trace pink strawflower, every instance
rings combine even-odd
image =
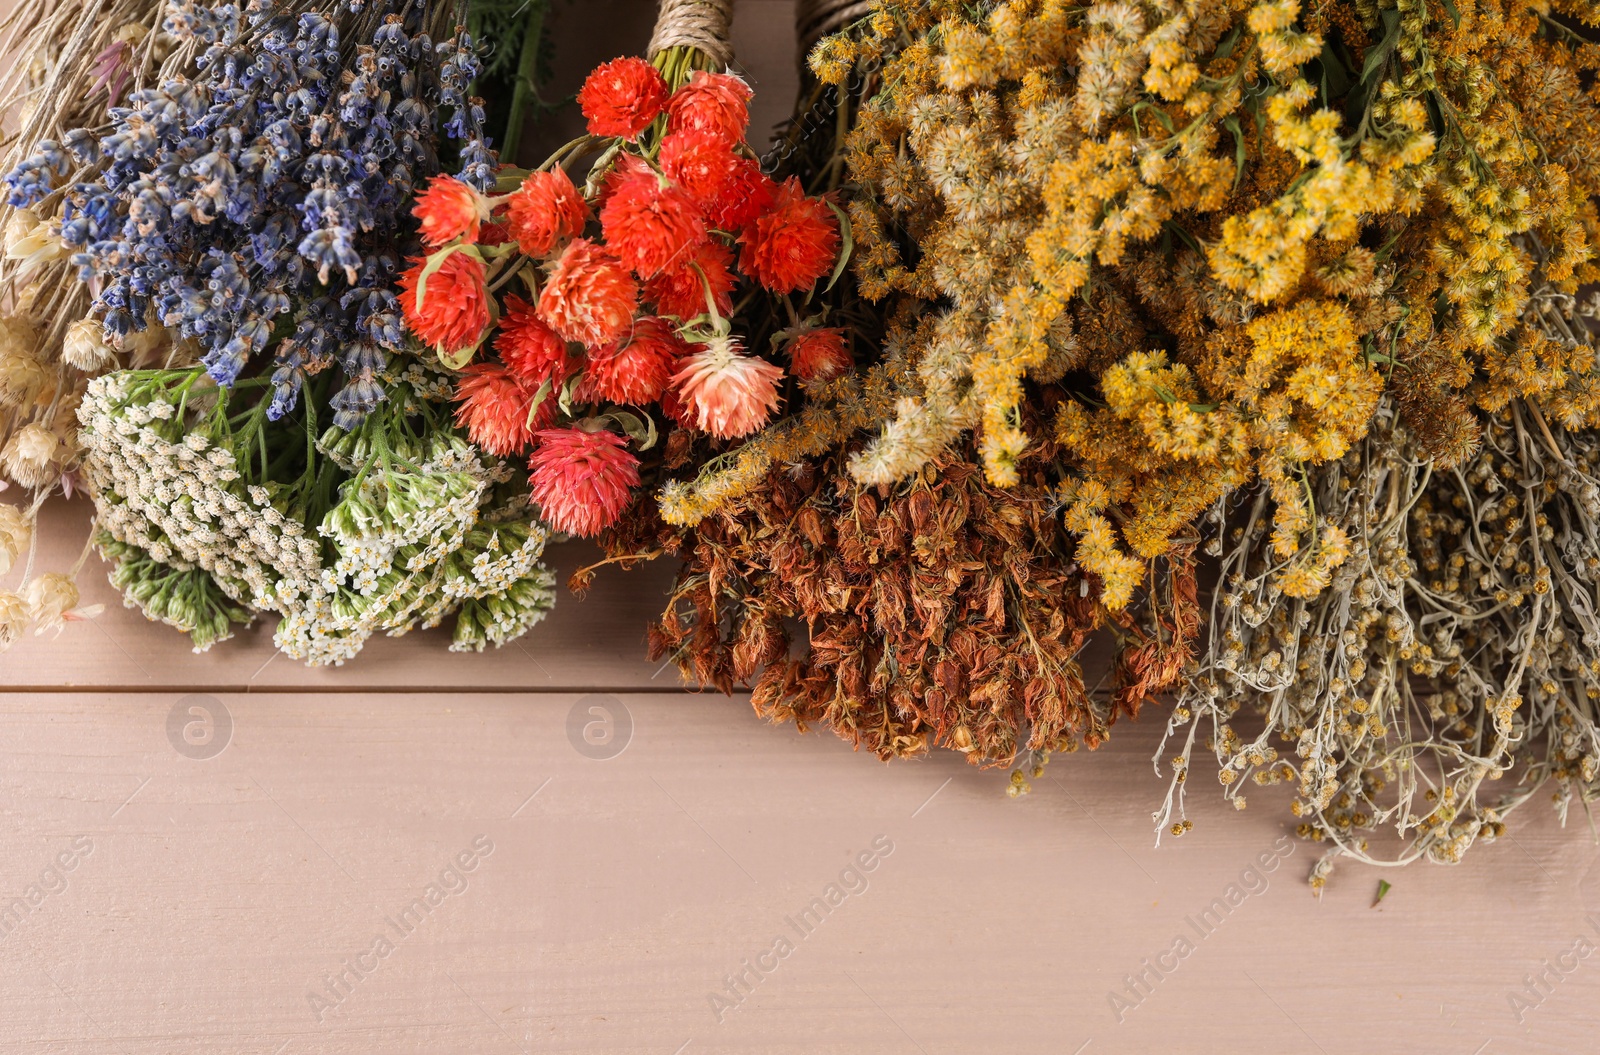
[[[737,281],[733,273],[733,254],[730,248],[717,240],[708,240],[700,245],[687,259],[670,266],[644,282],[644,298],[655,304],[657,313],[687,320],[707,313],[707,292],[708,286],[718,312],[725,317],[732,313],[732,293]]]
[[[790,357],[790,374],[805,382],[830,380],[852,370],[854,362],[844,330],[837,328],[815,328],[801,332],[789,341],[786,349]]]
[[[534,306],[514,295],[507,295],[497,335],[494,340],[494,348],[509,370],[522,380],[535,386],[548,382],[553,386],[559,385],[575,368],[575,362],[568,354],[567,344],[544,322],[538,318]]]
[[[712,133],[697,128],[669,134],[663,139],[658,157],[662,171],[698,205],[707,206],[714,204],[723,196],[735,170],[734,156],[728,144]]]
[[[559,165],[552,169],[530,174],[509,198],[506,205],[506,224],[522,251],[530,256],[541,257],[560,247],[561,243],[581,233],[590,214],[588,205],[567,174]]]
[[[778,184],[762,171],[758,162],[743,155],[733,155],[728,181],[724,183],[718,198],[707,207],[707,219],[715,229],[731,233],[737,232],[770,208],[777,197]]]
[[[558,532],[585,537],[593,536],[615,522],[629,502],[631,490],[639,485],[638,459],[628,451],[626,438],[605,430],[591,432],[579,427],[543,430],[534,435],[538,445],[529,460],[531,500],[539,506],[545,520]]]
[[[477,344],[490,322],[489,294],[486,287],[484,265],[464,251],[457,251],[448,256],[441,267],[423,283],[421,277],[426,261],[412,258],[412,266],[398,277],[400,305],[407,328],[425,343],[446,353],[455,353]],[[417,294],[419,284],[423,285],[423,299],[419,307]]]
[[[675,392],[693,412],[696,427],[720,439],[732,439],[750,434],[763,426],[779,402],[777,384],[784,374],[780,368],[761,359],[740,354],[741,349],[733,338],[716,338],[687,359],[672,379]]]
[[[772,206],[746,227],[739,239],[741,246],[740,270],[773,292],[786,293],[808,290],[834,267],[841,243],[837,218],[823,200],[806,196],[796,177],[779,186]]]
[[[502,364],[493,362],[480,362],[467,367],[455,385],[456,425],[467,428],[470,441],[487,453],[501,458],[515,455],[526,449],[533,437],[533,428],[529,421],[531,406],[537,387],[519,378]],[[547,424],[554,412],[555,401],[547,399],[540,407],[537,424]]]

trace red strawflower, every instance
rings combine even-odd
[[[536,387],[546,382],[557,386],[569,375],[576,364],[569,357],[566,343],[536,314],[534,306],[513,295],[505,297],[505,308],[493,346],[509,370],[523,382]]]
[[[762,427],[778,404],[777,383],[784,375],[781,369],[758,358],[741,354],[742,349],[734,339],[724,337],[713,340],[684,361],[672,380],[676,393],[693,412],[695,426],[719,439],[732,439],[747,435]]]
[[[700,129],[688,129],[669,134],[662,141],[658,159],[664,173],[698,205],[705,207],[718,202],[734,175],[734,156],[728,145],[717,136]]]
[[[503,214],[498,214],[493,216],[482,225],[477,240],[477,244],[488,246],[495,246],[514,241],[514,237],[511,231],[509,223]]]
[[[729,179],[724,185],[718,199],[707,207],[707,218],[716,229],[732,233],[738,231],[770,208],[777,197],[778,185],[762,171],[757,160],[736,153],[733,158]]]
[[[697,429],[697,417],[695,408],[678,395],[674,389],[670,387],[661,395],[659,402],[663,412],[683,429],[692,430]]]
[[[733,255],[731,248],[715,240],[709,240],[697,247],[689,259],[664,270],[644,282],[644,297],[655,305],[658,314],[672,316],[685,320],[707,313],[706,291],[709,286],[719,313],[726,318],[732,311],[732,291],[737,281],[732,271]]]
[[[545,520],[558,532],[585,537],[595,535],[615,521],[628,503],[631,489],[639,485],[638,459],[626,449],[626,439],[607,430],[589,432],[579,427],[543,430],[535,434],[539,444],[530,458],[530,499],[539,506]]]
[[[689,82],[675,92],[667,103],[669,133],[692,129],[704,131],[717,137],[730,146],[743,140],[749,123],[748,103],[752,95],[750,87],[738,76],[695,71]]]
[[[506,217],[511,233],[524,253],[535,257],[547,255],[563,241],[581,234],[590,214],[588,205],[563,169],[557,165],[554,169],[531,173],[507,202]]]
[[[668,321],[655,317],[643,317],[635,321],[633,332],[619,342],[602,349],[590,350],[586,356],[586,371],[578,398],[584,401],[608,401],[642,406],[657,401],[668,387],[679,358],[688,353],[689,348]]]
[[[667,185],[643,163],[629,158],[615,170],[607,181],[607,196],[599,214],[607,248],[643,278],[653,276],[664,268],[688,257],[708,236],[701,214],[689,195],[676,186]]]
[[[669,94],[667,85],[661,73],[645,60],[634,57],[622,57],[603,64],[591,72],[577,95],[577,101],[587,120],[589,132],[599,137],[619,137],[633,142],[663,110]]]
[[[528,384],[500,363],[480,362],[468,367],[456,383],[456,425],[467,428],[470,441],[485,452],[498,457],[506,457],[518,454],[527,448],[533,437],[533,427],[528,420],[537,386]],[[546,399],[536,416],[539,425],[548,424],[556,404],[554,400]]]
[[[441,246],[459,237],[464,237],[468,243],[477,242],[480,224],[489,217],[491,210],[487,199],[474,188],[450,176],[435,176],[430,181],[426,190],[415,198],[411,212],[420,222],[420,234],[425,243],[433,247]]]
[[[616,340],[628,330],[637,308],[638,286],[630,271],[605,248],[580,237],[572,241],[557,260],[538,301],[538,315],[563,339],[582,343],[589,347],[602,347]]]
[[[742,247],[740,269],[770,291],[786,293],[809,289],[833,268],[840,244],[837,219],[823,200],[806,197],[796,177],[792,177],[778,188],[776,199],[770,208],[745,228],[739,239]]]
[[[485,266],[468,252],[452,252],[441,267],[427,278],[421,302],[418,306],[417,287],[425,261],[411,257],[413,266],[401,274],[398,280],[401,306],[407,328],[425,343],[449,354],[476,345],[490,321],[489,296],[485,287]]]
[[[789,373],[803,381],[826,381],[842,375],[853,368],[854,362],[844,330],[836,328],[817,328],[801,332],[788,342],[787,351],[791,361]]]

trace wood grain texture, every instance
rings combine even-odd
[[[1343,869],[1319,903],[1303,883],[1313,850],[1283,839],[1281,802],[1256,801],[1241,815],[1199,794],[1193,834],[1154,850],[1147,811],[1160,791],[1147,766],[1156,726],[1127,727],[1098,756],[1063,759],[1018,802],[999,794],[1004,781],[943,753],[916,764],[881,765],[832,739],[762,726],[740,700],[655,694],[619,696],[634,724],[626,750],[604,762],[579,755],[565,732],[577,695],[220,695],[234,726],[227,748],[204,762],[181,756],[167,740],[174,693],[8,696],[0,722],[5,812],[0,905],[21,894],[77,836],[93,843],[60,890],[25,912],[0,943],[0,1050],[81,1055],[604,1052],[947,1053],[1038,1051],[1085,1054],[1267,1050],[1308,1055],[1400,1050],[1570,1053],[1591,1051],[1600,958],[1585,961],[1518,1025],[1505,995],[1591,930],[1583,914],[1600,910],[1593,844],[1542,815],[1458,868],[1412,867],[1374,910],[1372,869]],[[481,835],[493,848],[408,936],[389,923]],[[1119,1022],[1107,998],[1183,934],[1195,948]],[[795,947],[720,1021],[709,998],[782,936]],[[382,933],[395,947],[325,1009],[309,1001]],[[833,882],[857,887],[806,937],[788,923]],[[1190,924],[1233,884],[1254,889],[1205,937]],[[893,845],[860,884],[840,871],[881,837]],[[1241,874],[1273,847],[1293,847],[1259,882]]]
[[[481,691],[571,690],[585,688],[667,690],[677,687],[677,672],[645,661],[645,631],[665,606],[675,570],[671,561],[657,561],[628,572],[606,567],[586,597],[573,597],[563,585],[569,573],[601,557],[592,545],[576,542],[551,547],[547,560],[561,581],[556,608],[546,620],[516,642],[478,654],[449,653],[449,626],[395,638],[374,636],[356,658],[340,667],[310,669],[277,653],[272,638],[274,616],[201,654],[192,654],[187,637],[122,605],[121,594],[106,581],[107,567],[92,553],[78,581],[83,605],[105,604],[102,616],[22,640],[0,656],[0,688],[185,688],[210,691],[268,691],[291,688],[330,692],[377,688],[406,691],[469,689]],[[52,500],[42,512],[37,567],[47,570],[67,568],[77,559],[88,536],[92,507],[85,501]]]

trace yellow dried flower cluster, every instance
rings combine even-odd
[[[835,86],[868,70],[875,86],[840,147],[855,192],[848,203],[859,292],[892,319],[867,406],[859,381],[812,393],[808,410],[668,495],[666,519],[688,525],[749,488],[774,464],[851,445],[850,473],[866,485],[904,480],[970,430],[992,485],[1020,486],[1023,454],[1048,437],[1060,444],[1064,523],[1112,609],[1134,596],[1151,559],[1191,532],[1197,516],[1234,490],[1259,479],[1272,499],[1273,548],[1290,563],[1282,584],[1290,597],[1316,594],[1343,558],[1344,536],[1320,523],[1306,482],[1315,468],[1343,457],[1390,398],[1425,456],[1450,465],[1475,449],[1483,416],[1525,398],[1568,427],[1600,424],[1600,388],[1587,350],[1518,328],[1539,248],[1541,280],[1563,294],[1600,274],[1592,260],[1600,185],[1600,97],[1590,90],[1600,53],[1570,27],[1600,22],[1600,7],[1580,2],[1369,0],[1309,6],[1298,0],[1011,0],[987,5],[879,0],[871,16],[813,51],[812,71]],[[1056,409],[1054,436],[1029,435],[1023,406]]]

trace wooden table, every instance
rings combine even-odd
[[[604,574],[586,601],[564,596],[549,623],[497,654],[452,656],[441,633],[376,640],[345,669],[309,671],[275,655],[265,627],[196,657],[176,634],[125,610],[94,566],[84,574],[85,603],[107,602],[107,614],[0,656],[3,832],[0,836],[0,1053],[89,1055],[425,1055],[790,1053],[1325,1053],[1408,1052],[1453,1055],[1599,1051],[1600,860],[1581,814],[1564,830],[1537,804],[1500,844],[1477,848],[1460,868],[1418,866],[1396,873],[1342,865],[1319,901],[1304,883],[1317,849],[1288,837],[1286,798],[1256,792],[1240,814],[1195,782],[1192,834],[1155,849],[1149,814],[1165,789],[1149,768],[1159,723],[1119,726],[1103,751],[1060,759],[1022,800],[1006,799],[1003,774],[974,770],[949,753],[888,767],[832,738],[765,726],[740,698],[690,694],[644,658],[643,627],[660,606],[671,568]],[[774,122],[793,91],[788,3],[744,0],[737,42]],[[646,4],[590,3],[583,17],[627,38],[602,37],[569,18],[559,52],[565,78],[645,38]],[[70,562],[86,532],[87,509],[79,502],[47,511],[44,567]],[[589,555],[574,544],[555,553],[564,573]],[[1371,907],[1380,873],[1394,886],[1379,908]]]

